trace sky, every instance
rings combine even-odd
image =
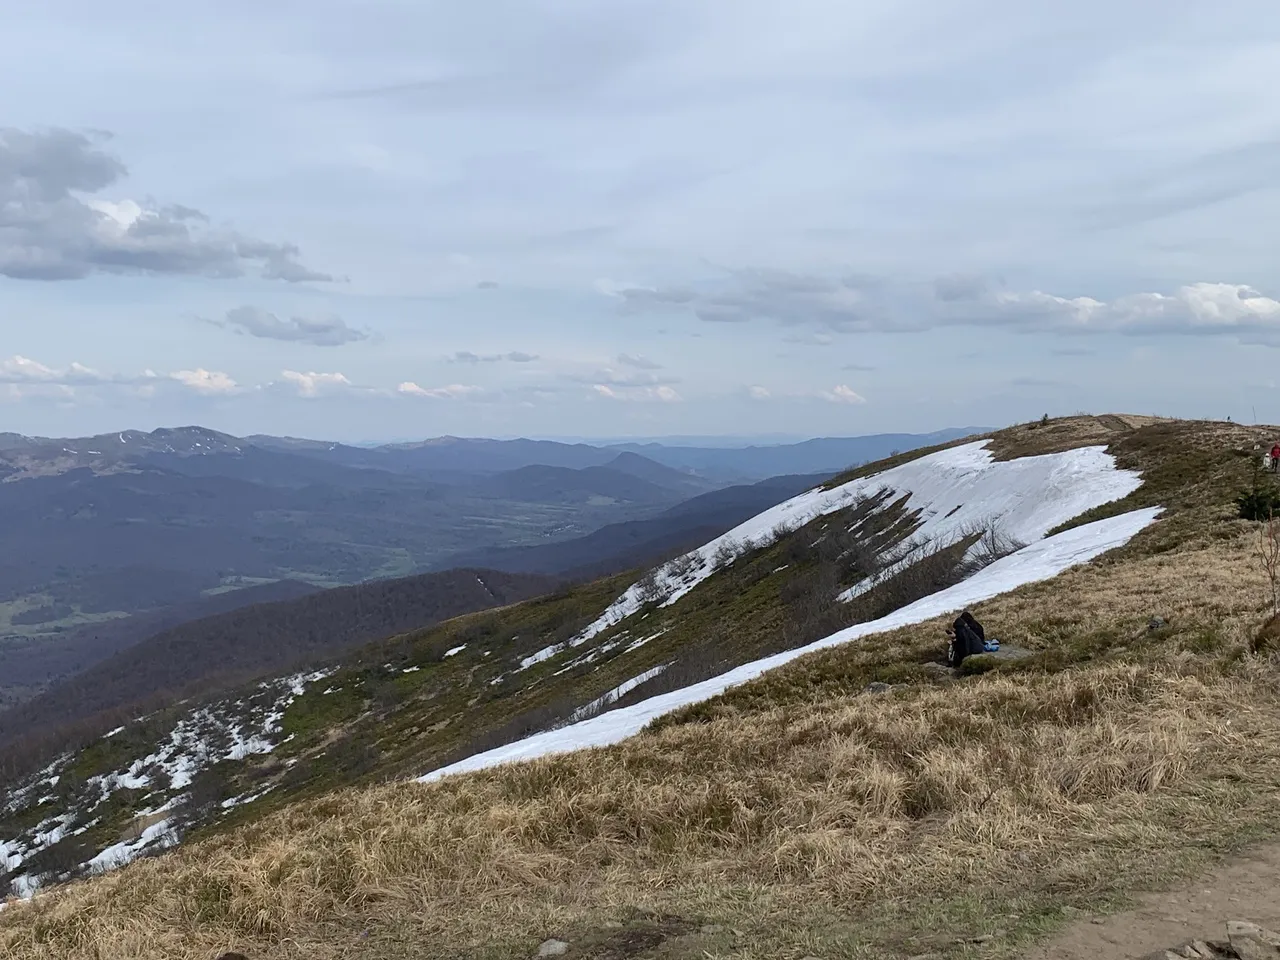
[[[1280,422],[1280,10],[1269,0],[1079,0],[1072,4],[923,0],[476,0],[468,5],[427,0],[153,2],[5,2],[0,117],[0,429],[58,437],[196,423],[238,434],[273,433],[359,442],[439,436],[850,435],[1006,424],[1039,416],[1110,411]]]

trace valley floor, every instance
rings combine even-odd
[[[207,958],[237,948],[254,960],[451,957],[490,960],[533,956],[547,937],[567,941],[571,958],[769,958],[970,957],[1117,958],[1175,944],[1190,932],[1217,935],[1228,918],[1275,924],[1276,839],[1280,834],[1280,650],[1263,630],[1272,597],[1257,556],[1258,526],[1234,518],[1235,461],[1204,455],[1188,478],[1172,460],[1151,471],[1145,492],[1170,511],[1121,549],[1048,580],[984,601],[973,610],[991,632],[1036,654],[1012,663],[975,658],[967,675],[950,680],[925,667],[939,656],[944,617],[806,656],[708,701],[669,714],[623,744],[440,780],[347,790],[281,810],[262,820],[103,877],[54,891],[0,913],[0,953],[15,960]],[[1183,434],[1173,450],[1239,448],[1253,439]],[[1130,914],[1134,890],[1184,890],[1142,900]],[[1216,866],[1251,849],[1260,860]],[[1150,505],[1139,498],[1112,511]]]

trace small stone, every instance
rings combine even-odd
[[[713,935],[723,933],[726,929],[723,925],[715,924],[702,925],[700,932],[704,935]]]
[[[1255,924],[1243,921],[1228,921],[1227,926],[1228,939],[1233,950],[1241,960],[1280,960],[1280,936]]]
[[[621,922],[616,920],[607,920],[602,925],[604,928],[614,930],[623,929],[625,925]]]
[[[537,957],[554,957],[564,955],[569,949],[570,945],[566,942],[556,939],[548,939],[539,946]]]
[[[872,682],[867,685],[865,692],[873,694],[880,694],[889,692],[893,689],[891,685],[883,682]]]
[[[1157,616],[1152,616],[1148,622],[1148,630],[1155,631],[1163,628],[1167,626],[1167,622],[1164,618]]]

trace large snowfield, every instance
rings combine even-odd
[[[945,542],[964,531],[997,521],[1002,535],[1025,544],[1040,539],[1050,530],[1095,507],[1122,498],[1140,487],[1141,479],[1135,472],[1117,469],[1114,459],[1100,446],[1080,448],[1061,453],[996,462],[984,439],[938,451],[870,476],[827,489],[815,488],[767,510],[657,571],[658,585],[666,598],[663,605],[670,606],[715,572],[717,554],[726,549],[740,555],[753,546],[771,541],[777,528],[795,529],[820,516],[842,510],[860,501],[889,493],[890,501],[908,493],[907,511],[920,511],[920,524],[912,539]],[[567,644],[577,646],[634,614],[643,606],[643,586],[637,582],[609,606],[600,617]],[[558,653],[564,647],[549,647],[524,661],[528,667]]]
[[[801,656],[953,612],[1033,582],[1044,580],[1122,545],[1155,520],[1160,508],[1138,510],[1075,528],[1045,539],[1046,532],[1096,507],[1123,498],[1141,486],[1140,475],[1119,469],[1103,447],[1087,447],[1056,454],[996,462],[981,440],[937,452],[883,472],[827,490],[814,489],[765,512],[691,553],[702,562],[693,575],[672,586],[670,604],[714,572],[712,559],[723,543],[759,542],[781,525],[792,528],[887,490],[899,496],[910,494],[906,509],[921,512],[915,539],[946,542],[977,525],[996,522],[1005,536],[1027,545],[987,566],[963,582],[904,607],[883,618],[853,626],[811,644],[749,663],[719,676],[605,714],[480,753],[418,778],[428,783],[449,775],[581,749],[612,745],[638,733],[653,719],[688,705],[707,700]],[[641,609],[639,587],[632,587],[572,643],[580,643]]]

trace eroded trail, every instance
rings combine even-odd
[[[1134,909],[1095,921],[1083,918],[1030,955],[1032,960],[1131,960],[1154,951],[1171,948],[1189,939],[1225,940],[1225,923],[1231,919],[1247,920],[1272,929],[1280,928],[1280,843],[1253,850],[1208,872],[1191,883],[1166,892],[1141,895]]]

